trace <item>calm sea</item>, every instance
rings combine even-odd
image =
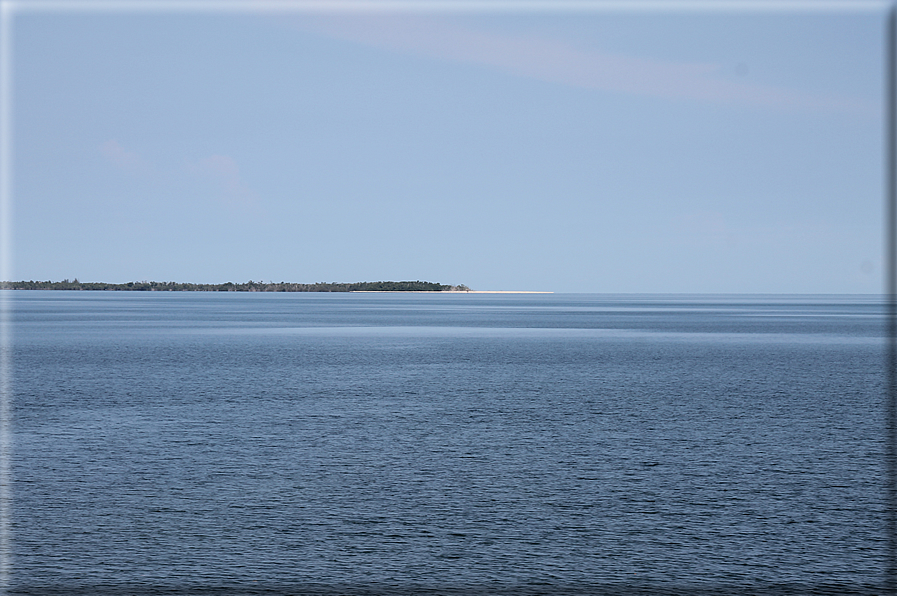
[[[879,593],[885,561],[883,309],[875,297],[765,296],[129,293],[21,291],[13,294],[14,460],[12,594],[368,594]]]

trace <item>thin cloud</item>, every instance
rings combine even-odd
[[[242,179],[238,165],[234,159],[228,156],[216,154],[187,164],[186,173],[195,180],[199,180],[212,190],[212,194],[229,207],[257,213],[261,212],[257,193],[245,184]],[[106,160],[118,169],[131,174],[139,174],[146,180],[164,187],[181,187],[186,181],[182,178],[184,171],[179,174],[164,169],[160,170],[139,154],[122,146],[117,140],[111,139],[100,145],[99,150]]]
[[[234,159],[225,155],[213,155],[190,164],[189,169],[201,178],[207,181],[217,188],[232,206],[242,207],[257,210],[258,206],[258,195],[243,182],[238,165]]]
[[[724,247],[757,250],[761,250],[768,247],[801,245],[806,246],[819,246],[823,243],[832,241],[836,230],[829,222],[809,217],[793,222],[775,221],[760,225],[737,224],[717,211],[693,211],[676,216],[671,219],[667,228],[677,243],[698,247],[715,249]]]
[[[880,111],[877,106],[862,100],[805,93],[785,88],[728,78],[722,65],[711,63],[690,63],[649,59],[579,48],[561,41],[531,36],[518,36],[468,29],[446,20],[405,15],[344,16],[310,19],[301,27],[335,38],[381,48],[420,55],[442,60],[482,65],[523,77],[583,88],[667,99],[760,106],[783,109],[807,109],[875,113]]]
[[[146,173],[152,169],[151,164],[145,159],[135,152],[127,149],[120,145],[117,140],[111,139],[100,145],[99,149],[101,154],[111,163],[120,169],[132,173]]]
[[[230,157],[222,155],[214,155],[207,158],[202,159],[197,162],[196,167],[197,171],[205,174],[216,180],[224,189],[233,194],[240,194],[245,192],[242,182],[240,178],[239,169],[234,159]]]

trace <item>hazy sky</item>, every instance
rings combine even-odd
[[[883,39],[886,9],[859,11],[552,11],[220,12],[29,11],[25,1],[13,21],[13,278],[121,282],[133,280],[212,282],[426,280],[489,289],[576,292],[876,292],[882,291],[883,223]]]

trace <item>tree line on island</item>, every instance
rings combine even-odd
[[[449,285],[420,281],[389,281],[342,283],[337,282],[308,284],[285,282],[256,282],[251,280],[245,283],[202,284],[146,281],[117,284],[98,282],[80,282],[77,278],[71,281],[67,279],[58,282],[48,281],[32,281],[0,282],[0,288],[16,290],[81,290],[104,291],[219,291],[242,292],[465,292],[471,289],[465,285]]]

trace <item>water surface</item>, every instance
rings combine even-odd
[[[842,296],[693,296],[15,292],[14,300],[14,593],[389,593],[487,591],[498,593],[752,591],[870,593],[882,581],[885,559],[883,453],[884,437],[883,310],[873,298]]]

